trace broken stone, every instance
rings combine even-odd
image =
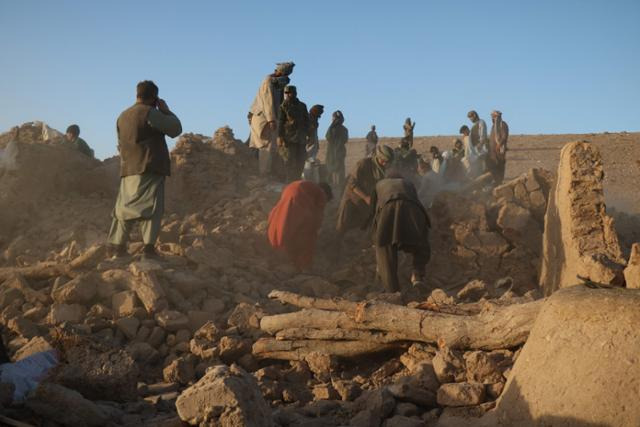
[[[150,334],[146,342],[152,347],[157,349],[160,345],[164,343],[166,337],[164,329],[158,326],[157,326],[152,329]]]
[[[117,317],[122,317],[129,316],[133,315],[136,307],[136,300],[137,300],[135,292],[131,291],[123,291],[113,295],[112,300],[112,307]]]
[[[229,364],[236,361],[245,354],[250,354],[252,350],[252,346],[253,342],[249,339],[245,339],[231,336],[223,336],[219,342],[219,356],[224,362]]]
[[[106,413],[97,405],[91,401],[86,399],[79,393],[59,385],[50,383],[41,383],[29,397],[25,405],[31,410],[45,419],[57,422],[66,426],[75,427],[95,426],[97,427],[106,425],[109,421]]]
[[[260,329],[260,320],[264,315],[263,310],[259,307],[245,303],[239,303],[234,309],[228,319],[229,326],[235,326],[242,332],[247,332],[253,329]]]
[[[447,346],[438,351],[432,361],[433,368],[438,381],[442,384],[450,382],[460,382],[466,380],[466,369],[464,360],[458,351],[451,350]]]
[[[160,282],[155,273],[155,267],[145,271],[144,268],[151,266],[155,264],[150,264],[146,267],[137,263],[132,263],[130,268],[135,277],[127,283],[131,290],[135,292],[137,296],[149,314],[155,314],[167,309],[168,305],[164,290]]]
[[[232,425],[252,427],[269,427],[273,425],[270,410],[263,398],[259,388],[254,378],[236,366],[227,367],[223,365],[219,365],[210,369],[198,382],[184,391],[178,398],[176,402],[176,407],[178,414],[182,420],[192,424],[210,423],[218,425]]]
[[[168,331],[174,332],[188,327],[189,323],[189,319],[183,314],[177,311],[171,310],[165,310],[155,315],[155,318],[158,325]]]
[[[16,334],[20,335],[25,338],[30,339],[40,335],[39,330],[37,325],[30,320],[22,316],[19,316],[12,319],[7,323],[7,327]]]
[[[204,325],[208,321],[212,320],[212,316],[210,312],[202,311],[190,310],[187,314],[189,321],[189,330],[194,333]]]
[[[106,346],[87,340],[78,340],[77,336],[70,335],[62,340],[63,354],[62,360],[51,375],[51,381],[77,391],[87,398],[94,400],[106,400],[120,402],[136,398],[136,390],[138,371],[133,359],[126,351]]]
[[[636,289],[640,289],[640,244],[635,242],[632,246],[629,260],[627,266],[624,271],[624,275],[627,288]]]
[[[359,397],[362,392],[361,387],[356,383],[352,381],[346,380],[332,379],[332,384],[334,388],[337,392],[340,397],[342,401],[352,401]]]
[[[396,402],[389,390],[384,388],[363,393],[354,403],[354,410],[360,410],[351,422],[351,426],[371,426],[378,425],[393,412]]]
[[[186,357],[179,357],[172,362],[163,369],[163,377],[165,382],[171,383],[173,382],[185,385],[194,380],[195,376],[195,371],[193,362]]]
[[[161,357],[158,351],[147,343],[143,342],[131,342],[126,348],[131,355],[135,361],[144,364],[153,364]]]
[[[331,379],[331,373],[335,370],[337,363],[334,357],[330,355],[316,352],[311,352],[306,355],[304,359],[310,369],[315,375],[318,380],[325,383]]]
[[[136,336],[140,322],[137,318],[133,317],[122,317],[124,318],[116,319],[115,323],[119,330],[130,340],[134,339]]]
[[[18,361],[37,353],[52,350],[53,348],[49,342],[45,338],[41,336],[36,336],[30,340],[15,353],[14,358],[15,361]]]
[[[57,303],[76,304],[74,303],[85,304],[91,301],[97,292],[97,283],[98,277],[94,274],[83,274],[56,288],[55,286],[52,291],[52,297]]]
[[[460,383],[454,383],[442,384],[437,393],[437,403],[442,406],[466,406],[477,405],[483,402],[485,397],[485,389],[483,385],[479,383],[473,383],[464,382]]]
[[[506,382],[496,382],[498,383],[489,384],[485,385],[486,392],[488,397],[493,400],[497,399],[500,395],[504,389],[505,383]]]
[[[331,384],[325,384],[319,384],[313,387],[312,392],[314,400],[333,400],[338,398],[338,394]]]
[[[465,352],[464,357],[466,368],[466,379],[470,382],[477,382],[485,384],[490,384],[502,381],[502,373],[494,359],[489,354],[482,351]]]
[[[604,174],[601,156],[595,145],[582,141],[565,145],[561,152],[556,182],[550,195],[544,225],[542,264],[539,283],[547,297],[558,289],[576,285],[581,283],[577,276],[597,283],[620,286],[624,283],[623,271],[626,261],[623,257],[612,218],[607,215],[603,187]]]
[[[82,305],[76,304],[53,303],[50,308],[49,314],[47,319],[48,323],[54,325],[65,322],[76,323],[80,323],[85,315],[85,309]]]
[[[434,392],[422,387],[418,380],[411,377],[402,377],[388,387],[388,388],[391,393],[397,400],[410,402],[426,408],[432,407],[436,405],[436,396]]]

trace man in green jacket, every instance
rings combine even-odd
[[[134,224],[139,221],[144,244],[143,257],[156,257],[155,245],[160,229],[164,208],[164,187],[165,177],[170,175],[170,157],[164,135],[174,138],[182,132],[181,122],[169,109],[165,101],[158,97],[158,87],[151,81],[143,81],[137,84],[136,103],[121,114],[117,120],[118,148],[120,155],[120,188],[112,215],[113,219],[108,238],[110,255],[118,256],[126,254],[126,246],[129,234]]]
[[[278,137],[277,141],[280,153],[285,162],[286,176],[286,181],[289,183],[300,179],[302,174],[306,157],[306,147],[309,139],[310,125],[310,120],[306,105],[298,99],[296,87],[291,85],[287,85],[284,90],[284,100],[280,107],[278,133]]]
[[[71,124],[67,129],[65,135],[65,142],[68,144],[74,149],[86,155],[91,158],[94,158],[94,152],[87,143],[83,139],[79,137],[80,133],[80,127],[76,124]]]

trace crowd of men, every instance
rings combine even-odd
[[[395,149],[380,143],[374,125],[367,135],[364,155],[349,175],[345,173],[346,145],[350,136],[341,110],[334,111],[326,135],[326,154],[324,165],[317,158],[319,148],[318,129],[324,106],[315,103],[310,109],[299,99],[297,88],[290,84],[293,62],[278,63],[274,72],[264,78],[248,114],[251,132],[248,143],[257,151],[259,172],[286,182],[279,201],[270,213],[267,238],[273,248],[284,253],[299,271],[312,267],[317,236],[323,221],[325,207],[335,194],[341,194],[336,220],[336,254],[340,254],[344,235],[353,230],[369,230],[377,261],[377,275],[388,292],[402,290],[397,275],[399,250],[413,255],[411,285],[418,286],[424,283],[426,266],[430,258],[429,235],[430,221],[427,211],[438,191],[462,189],[465,184],[482,178],[487,186],[499,185],[504,178],[508,133],[508,127],[499,110],[491,113],[493,125],[488,135],[486,123],[473,110],[467,114],[472,126],[463,126],[451,149],[441,152],[436,146],[430,149],[431,160],[419,154],[413,146],[415,123],[408,117],[403,125],[404,135]],[[164,210],[164,186],[166,177],[170,176],[170,158],[165,136],[176,137],[182,132],[181,122],[159,95],[159,88],[151,81],[142,81],[136,86],[136,102],[120,114],[117,120],[118,148],[120,156],[120,184],[108,237],[108,253],[114,257],[126,256],[129,235],[136,224],[140,226],[143,243],[142,258],[158,258],[155,248]],[[80,127],[73,125],[66,130],[65,144],[93,158],[93,150],[79,137]]]

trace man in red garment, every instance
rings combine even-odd
[[[317,184],[313,182],[299,180],[293,182],[285,187],[278,202],[269,214],[268,224],[268,238],[272,247],[287,254],[291,261],[298,270],[308,269],[312,264],[318,232],[322,223],[324,207],[332,197],[331,187],[326,183]]]

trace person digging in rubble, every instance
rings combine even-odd
[[[67,129],[64,137],[65,143],[74,149],[87,156],[94,159],[94,152],[86,142],[85,140],[79,137],[80,133],[80,127],[76,124],[71,124]]]
[[[340,238],[348,231],[355,228],[361,228],[365,226],[370,213],[371,196],[375,189],[376,183],[384,177],[386,169],[392,164],[394,152],[392,148],[386,145],[378,145],[374,156],[362,159],[357,163],[355,171],[348,176],[345,188],[339,208],[336,229]]]
[[[306,105],[297,98],[297,90],[295,86],[290,85],[285,87],[284,92],[284,101],[280,107],[277,142],[280,155],[284,161],[286,173],[286,182],[290,183],[301,178],[306,158],[306,148],[308,141],[310,127],[309,126],[309,116]]]
[[[164,208],[164,190],[165,178],[170,175],[170,157],[164,135],[175,138],[182,132],[181,122],[169,108],[166,102],[158,97],[158,88],[151,80],[138,83],[137,88],[136,103],[121,113],[117,120],[118,148],[120,155],[120,186],[112,216],[113,218],[108,238],[109,250],[110,255],[119,256],[126,254],[126,246],[131,229],[136,222],[140,223],[143,241],[143,257],[156,257],[155,245],[160,229]]]
[[[295,64],[291,62],[277,63],[274,72],[263,79],[249,112],[250,116],[250,147],[258,149],[259,163],[259,172],[263,175],[267,174],[278,175],[280,166],[277,154],[276,140],[278,135],[278,122],[280,107],[284,98],[283,90],[290,81],[289,75],[293,72]]]
[[[408,137],[403,137],[398,146],[394,151],[394,169],[407,179],[411,180],[412,182],[416,182],[417,178],[418,164],[418,155],[415,149],[411,148],[411,142]]]
[[[349,137],[348,129],[344,125],[344,117],[342,111],[338,110],[332,114],[332,122],[327,131],[325,136],[327,141],[327,148],[326,161],[327,171],[329,175],[329,183],[341,190],[345,180],[345,169],[346,147]]]
[[[414,185],[393,171],[390,176],[377,182],[371,203],[374,208],[371,230],[376,254],[377,272],[387,292],[396,292],[400,290],[397,272],[398,266],[398,250],[411,253],[413,257],[413,268],[411,278],[411,284],[418,287],[424,283],[425,269],[430,257],[430,249],[428,239],[430,223],[426,210],[418,198]]]
[[[324,209],[328,201],[332,200],[332,192],[330,186],[326,183],[317,184],[310,181],[297,180],[285,187],[278,202],[269,214],[268,223],[268,238],[271,245],[274,249],[285,253],[297,269],[301,271],[311,267],[314,255],[318,231],[322,225]]]

